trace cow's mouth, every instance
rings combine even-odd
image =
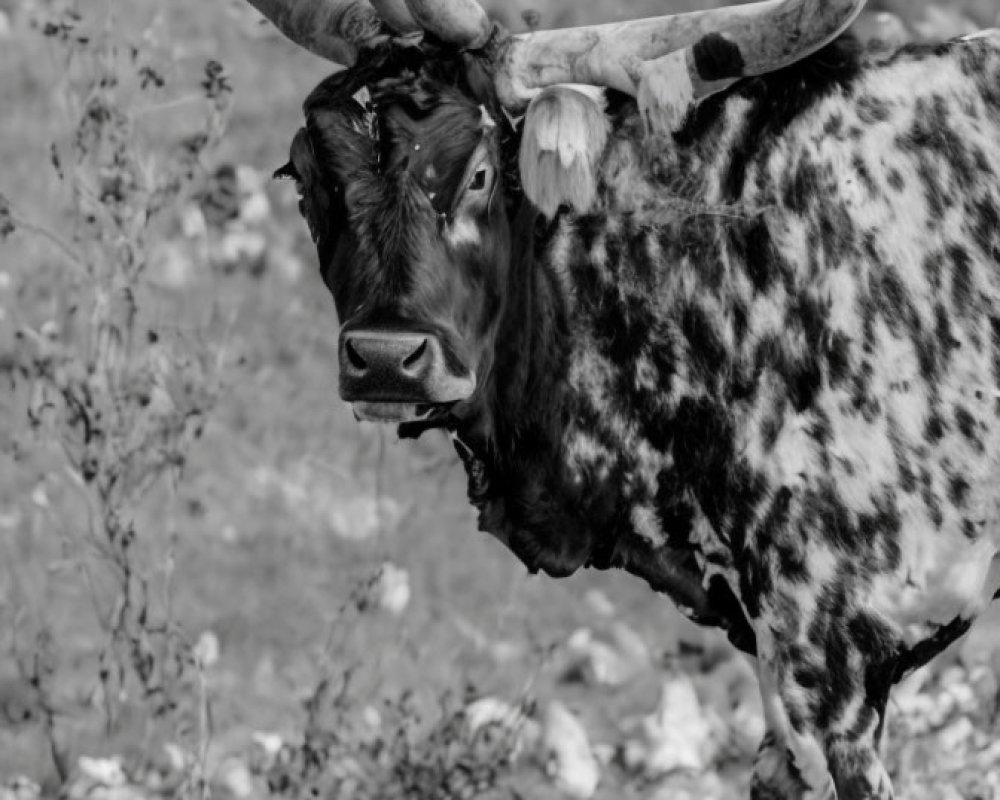
[[[429,404],[423,403],[384,402],[360,401],[351,404],[356,420],[361,421],[388,424],[399,424],[414,423],[429,424],[439,420],[443,421],[457,401],[453,402]]]

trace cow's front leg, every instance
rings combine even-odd
[[[893,663],[885,657],[891,649],[891,638],[863,611],[847,597],[848,588],[837,590],[844,603],[809,602],[801,585],[795,602],[790,587],[781,588],[780,578],[774,582],[779,602],[762,604],[761,615],[757,622],[758,668],[768,736],[755,764],[754,800],[797,798],[849,800],[892,800],[892,786],[878,753],[892,669],[881,666]]]
[[[766,733],[755,759],[750,800],[833,800],[836,796],[824,752],[819,742],[805,730],[797,730],[793,727],[788,709],[780,689],[781,684],[773,660],[773,654],[758,640],[758,656],[757,671],[762,697]]]
[[[755,761],[751,800],[835,800],[889,800],[893,797],[891,783],[878,754],[880,714],[863,699],[856,707],[856,712],[844,718],[844,731],[830,734],[817,730],[814,724],[807,724],[788,711],[789,706],[799,707],[804,698],[808,704],[810,691],[800,685],[785,683],[780,689],[772,676],[777,672],[766,665],[759,669],[768,729]]]
[[[754,763],[753,778],[751,788],[751,800],[786,800],[808,796],[811,790],[804,780],[798,769],[795,756],[791,753],[787,744],[774,730],[768,730],[757,753]]]

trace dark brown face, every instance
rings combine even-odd
[[[303,197],[301,206],[317,245],[323,279],[333,295],[341,325],[339,346],[340,393],[361,419],[394,422],[428,419],[473,396],[485,371],[510,257],[510,235],[499,178],[497,133],[493,122],[481,107],[455,89],[421,79],[383,81],[372,89],[373,102],[365,104],[319,87],[306,103],[307,124],[293,139],[290,165],[282,171],[300,181]]]

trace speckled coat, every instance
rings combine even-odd
[[[1000,443],[1000,35],[856,61],[836,47],[787,72],[743,85],[703,107],[674,144],[651,149],[626,109],[604,160],[602,205],[589,216],[564,215],[536,226],[499,338],[490,448],[473,421],[458,426],[458,448],[470,471],[472,500],[482,508],[481,526],[506,542],[530,567],[561,576],[583,565],[623,567],[672,592],[694,617],[726,626],[737,646],[756,654],[768,730],[755,771],[754,798],[826,797],[833,783],[840,798],[887,798],[892,790],[877,753],[890,686],[962,634],[992,595],[986,576],[1000,539],[997,499]],[[525,353],[542,353],[542,363],[523,364]]]
[[[877,755],[890,687],[962,634],[993,594],[987,571],[1000,546],[996,487],[1000,446],[1000,33],[974,40],[861,57],[846,40],[783,72],[742,83],[703,104],[679,135],[666,142],[645,138],[632,100],[611,97],[612,135],[600,165],[599,200],[591,212],[543,218],[508,183],[502,235],[484,210],[496,242],[513,242],[513,252],[485,246],[472,219],[458,233],[447,212],[438,214],[438,234],[384,257],[370,254],[381,217],[359,205],[344,225],[357,244],[338,256],[322,230],[328,205],[307,204],[324,272],[341,311],[364,304],[364,292],[384,294],[433,282],[436,298],[452,283],[466,282],[463,297],[498,294],[481,302],[485,346],[475,395],[429,425],[404,423],[402,437],[447,426],[468,471],[470,500],[480,509],[480,526],[504,542],[531,569],[562,576],[584,566],[625,568],[670,595],[696,620],[725,627],[735,645],[756,657],[768,732],[756,762],[753,798],[889,798],[893,789]],[[512,174],[517,142],[498,151]],[[381,261],[391,258],[394,281],[380,277]],[[335,147],[328,158],[338,163],[351,155]],[[416,223],[392,228],[402,241]]]

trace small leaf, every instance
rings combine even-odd
[[[207,98],[211,100],[217,100],[223,96],[232,93],[233,89],[228,76],[223,65],[214,59],[207,62],[205,68],[205,78],[201,84]]]
[[[15,232],[16,228],[9,202],[5,196],[0,193],[0,241],[5,240]]]

